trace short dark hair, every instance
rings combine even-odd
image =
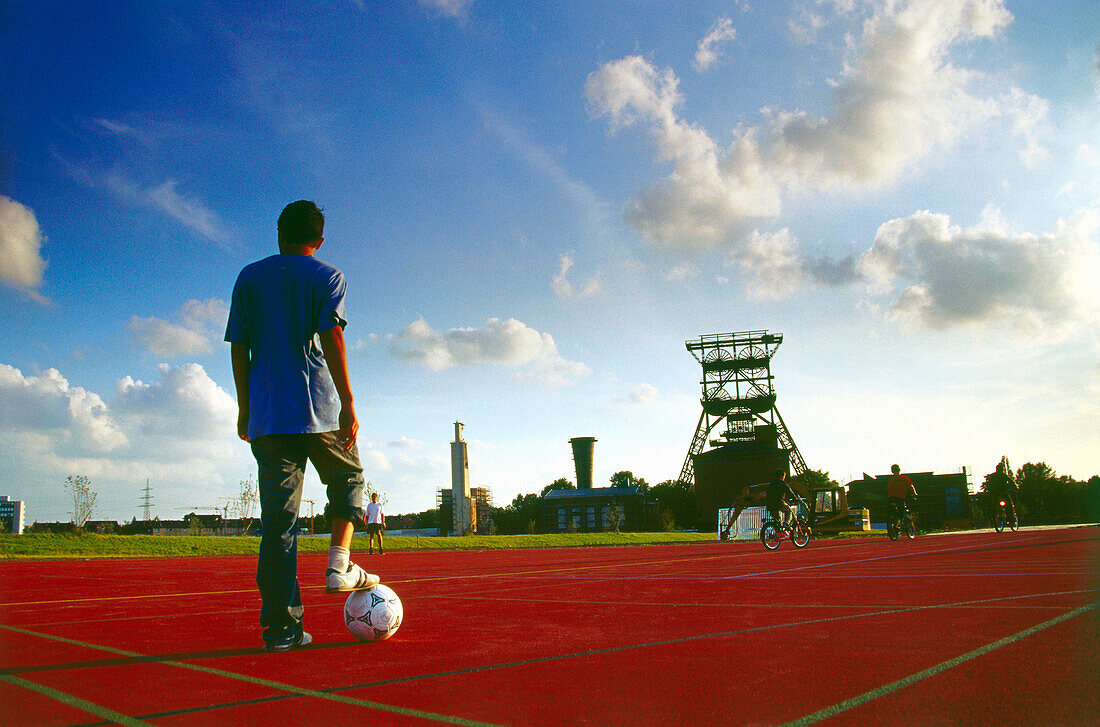
[[[775,477],[785,477],[786,473],[785,470],[780,468],[781,469],[777,469],[775,473]]]
[[[306,200],[298,200],[287,205],[283,210],[278,219],[277,229],[282,233],[285,242],[294,245],[308,245],[315,242],[323,237],[324,227],[324,218],[323,211],[314,202]]]

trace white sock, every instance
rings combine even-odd
[[[329,550],[329,561],[328,568],[336,571],[343,574],[347,570],[350,560],[350,553],[349,549],[338,546],[331,546]]]

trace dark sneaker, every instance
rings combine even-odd
[[[376,575],[365,572],[362,568],[353,563],[349,563],[348,569],[342,574],[333,569],[329,569],[326,573],[326,593],[335,593],[368,589],[380,583],[380,578]]]
[[[302,632],[301,636],[294,640],[283,642],[270,642],[265,647],[265,651],[270,652],[282,652],[309,645],[312,641],[311,635],[307,632]]]

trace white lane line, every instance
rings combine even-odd
[[[1084,606],[991,643],[926,669],[885,685],[878,687],[809,715],[787,723],[784,727],[802,727],[822,721],[946,671],[966,662],[1023,639],[1082,614],[1096,607],[1095,603]]]

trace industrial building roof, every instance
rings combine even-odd
[[[639,487],[635,486],[625,487],[590,488],[574,489],[557,489],[548,491],[542,498],[547,499],[570,499],[593,498],[603,498],[619,496],[630,496],[639,494]]]

